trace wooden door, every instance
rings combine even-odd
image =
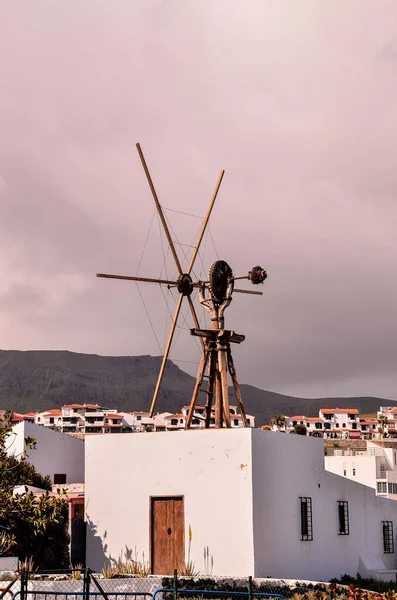
[[[184,524],[184,508],[183,497],[151,497],[151,569],[153,574],[169,575],[173,573],[174,569],[180,569],[184,563],[185,553]]]

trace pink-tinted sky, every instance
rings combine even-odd
[[[141,142],[163,206],[203,216],[220,169],[226,172],[197,272],[203,274],[216,257],[226,258],[238,275],[259,262],[269,271],[262,298],[236,295],[227,315],[227,325],[246,335],[246,342],[234,352],[240,380],[269,389],[299,395],[377,395],[397,399],[397,198],[397,3],[393,0],[210,0],[34,0],[3,0],[0,4],[0,276],[0,347],[22,349],[65,349],[102,354],[160,354],[136,284],[95,279],[96,271],[136,274],[153,214],[153,204],[134,144]],[[175,301],[172,293],[150,286],[139,287],[162,349]],[[139,273],[157,277],[163,268],[163,240],[155,217]],[[197,219],[166,211],[178,241],[190,245],[200,224]],[[171,357],[196,362],[200,353],[182,328]],[[168,254],[163,274],[175,274]],[[180,366],[194,373],[196,364],[178,362]]]

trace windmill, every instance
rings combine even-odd
[[[190,428],[199,392],[205,391],[207,398],[205,420],[205,428],[210,427],[213,400],[215,397],[215,427],[231,426],[228,395],[227,372],[229,370],[244,426],[248,426],[231,352],[230,344],[243,342],[245,337],[230,330],[224,330],[224,311],[231,304],[233,292],[258,295],[262,295],[261,291],[234,289],[235,280],[249,279],[254,286],[263,283],[267,276],[266,271],[259,266],[253,267],[247,275],[236,277],[227,262],[218,260],[212,264],[207,281],[193,281],[191,274],[224,176],[224,170],[221,171],[205,216],[186,272],[183,270],[149,171],[139,142],[136,146],[155,204],[161,222],[178,271],[177,281],[163,279],[112,274],[98,273],[96,277],[158,284],[177,288],[179,295],[150,408],[150,416],[153,416],[173,338],[184,298],[187,299],[195,326],[190,331],[191,335],[199,337],[202,349],[202,355],[186,422],[186,429]],[[212,329],[201,329],[191,295],[195,288],[198,288],[200,303],[209,313],[212,323]],[[208,379],[207,390],[201,388],[204,377]]]

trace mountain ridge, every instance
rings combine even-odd
[[[91,402],[119,410],[149,410],[150,404],[162,358],[158,356],[143,355],[133,356],[105,356],[98,354],[86,354],[62,350],[0,350],[0,408],[23,412],[40,411],[74,402]],[[397,406],[397,401],[374,397],[345,397],[301,398],[261,389],[248,384],[240,384],[246,412],[256,417],[256,426],[267,424],[275,414],[316,416],[322,406],[356,408],[362,413],[375,412],[382,405]],[[195,379],[168,360],[155,411],[177,412],[190,401]],[[231,404],[236,402],[231,388]]]

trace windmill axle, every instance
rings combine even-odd
[[[190,275],[186,273],[184,273],[178,277],[177,284],[177,288],[180,293],[184,296],[189,296],[192,294],[193,288],[193,284],[192,279]]]

